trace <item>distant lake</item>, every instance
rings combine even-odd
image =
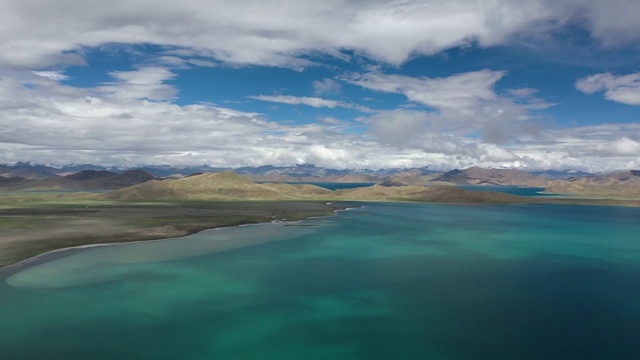
[[[288,184],[308,184],[317,186],[325,188],[331,190],[348,189],[364,187],[370,187],[376,184],[372,182],[352,183],[348,183],[328,182],[282,182]],[[271,182],[258,182],[261,183],[273,183]]]
[[[184,238],[56,252],[0,271],[0,351],[2,359],[182,359],[330,359],[334,360],[423,359],[528,359],[567,360],[637,359],[640,352],[640,208],[549,205],[465,205],[368,203],[364,207],[301,223],[315,226],[257,225],[202,232]]]
[[[488,185],[484,186],[472,185],[458,185],[457,187],[468,190],[475,191],[481,191],[500,192],[514,195],[523,196],[555,196],[552,194],[548,194],[540,193],[545,190],[545,188],[533,187],[503,186],[505,185]]]

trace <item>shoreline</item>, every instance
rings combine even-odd
[[[335,209],[332,214],[327,215],[311,216],[298,220],[275,220],[253,223],[248,223],[233,225],[225,225],[215,226],[195,231],[191,231],[187,229],[185,234],[178,236],[161,237],[157,238],[105,243],[83,244],[55,249],[20,260],[16,262],[4,265],[0,265],[0,274],[7,272],[12,272],[15,268],[27,265],[31,262],[37,262],[42,257],[63,252],[93,248],[117,246],[123,246],[133,244],[163,241],[177,239],[209,231],[215,231],[232,229],[250,226],[259,226],[268,224],[272,224],[284,226],[289,226],[313,219],[329,218],[335,216],[340,212],[347,211],[364,207],[365,206],[357,206],[353,207],[346,207],[343,209]],[[335,205],[335,202],[326,204],[329,205]]]
[[[182,234],[155,234],[148,238],[144,238],[144,234],[139,234],[139,239],[135,239],[136,235],[128,235],[134,238],[129,240],[102,242],[93,243],[89,242],[70,246],[64,246],[45,251],[4,265],[0,265],[0,272],[4,272],[15,267],[21,266],[40,257],[64,251],[77,250],[96,247],[117,246],[153,241],[160,241],[180,238],[206,231],[214,231],[247,226],[268,224],[270,223],[286,225],[299,223],[309,220],[334,216],[339,212],[347,211],[365,207],[367,203],[396,203],[419,204],[464,205],[553,205],[586,206],[640,207],[640,201],[634,199],[624,200],[612,199],[541,197],[524,197],[527,201],[519,202],[475,202],[464,203],[456,202],[433,202],[377,200],[373,201],[351,200],[337,200],[322,203],[328,206],[338,206],[342,203],[344,208],[333,209],[333,214],[319,215],[310,215],[298,220],[281,220],[273,219],[274,215],[270,221],[251,222],[248,218],[245,223],[212,225],[213,226],[199,225],[194,225],[190,228],[178,229],[179,224],[168,224],[175,231],[182,231]],[[357,203],[357,206],[346,206],[350,203]]]

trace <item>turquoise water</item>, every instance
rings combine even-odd
[[[640,208],[540,205],[466,206],[397,204],[368,204],[362,208],[339,213],[336,217],[307,221],[308,226],[260,225],[205,232],[180,239],[57,252],[0,272],[0,358],[11,359],[638,359],[640,350]]]

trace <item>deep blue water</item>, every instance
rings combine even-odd
[[[330,190],[349,189],[363,187],[370,187],[376,184],[371,182],[355,183],[349,183],[327,182],[283,182],[289,184],[308,184],[317,186],[325,188]]]
[[[2,359],[564,359],[638,359],[640,349],[640,208],[539,205],[475,206],[396,204],[368,204],[362,208],[339,213],[336,217],[310,220],[299,226],[270,224],[204,232],[179,239],[58,252],[0,272],[0,349]]]
[[[545,188],[533,187],[520,187],[516,186],[494,185],[479,186],[475,185],[458,185],[458,187],[468,190],[477,191],[484,191],[501,192],[514,195],[523,196],[555,196],[552,194],[548,194],[540,193],[545,190]]]

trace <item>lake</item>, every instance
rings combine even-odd
[[[457,187],[468,190],[475,191],[479,191],[500,192],[514,195],[523,196],[557,196],[554,194],[547,194],[541,192],[546,188],[534,187],[523,187],[503,185],[485,185],[481,186],[475,185],[457,185]]]
[[[372,182],[346,183],[336,182],[282,182],[288,184],[306,184],[313,185],[325,188],[331,190],[349,189],[374,186],[376,183]],[[265,184],[272,183],[270,182],[259,182],[257,183]]]
[[[309,220],[298,224],[268,224],[209,231],[182,238],[114,246],[58,251],[0,271],[0,347],[3,359],[517,359],[634,359],[640,357],[640,208],[549,205],[486,205],[478,206],[383,203],[340,212],[334,217]]]

